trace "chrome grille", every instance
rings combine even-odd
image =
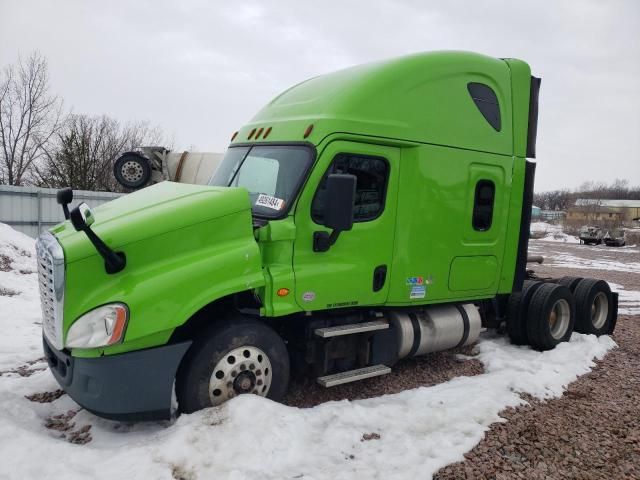
[[[40,295],[42,312],[42,323],[44,335],[54,347],[60,350],[63,348],[62,321],[64,298],[64,287],[65,279],[63,250],[53,235],[47,232],[41,235],[36,243]]]

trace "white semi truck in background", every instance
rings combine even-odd
[[[133,151],[123,153],[114,164],[114,175],[119,184],[130,190],[137,190],[146,186],[167,180],[181,183],[202,184],[207,184],[223,157],[224,153],[202,152],[173,152],[164,147],[154,146],[142,146]]]

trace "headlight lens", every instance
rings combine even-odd
[[[127,306],[121,303],[112,303],[97,308],[87,313],[74,322],[67,333],[66,344],[67,348],[92,348],[111,345],[120,342],[123,338],[127,323],[129,314]]]

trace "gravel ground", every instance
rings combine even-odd
[[[502,415],[506,422],[493,424],[485,437],[476,447],[465,455],[466,461],[444,467],[435,475],[436,479],[605,479],[640,479],[640,375],[638,368],[640,357],[640,316],[620,316],[613,337],[619,346],[605,357],[592,372],[573,382],[561,398],[544,402],[528,398],[529,405],[504,411]],[[458,350],[443,352],[401,362],[390,375],[324,390],[310,381],[294,380],[285,403],[295,406],[308,407],[331,400],[366,398],[439,383],[458,376],[476,375],[483,372],[480,362],[459,359],[458,354],[471,355],[474,347],[467,347]],[[638,273],[554,266],[554,257],[566,255],[581,258],[588,267],[590,261],[640,262],[640,248],[621,249],[532,241],[530,252],[547,256],[547,262],[534,270],[541,276],[561,277],[565,275],[600,278],[622,285],[628,290],[640,290],[640,277]]]

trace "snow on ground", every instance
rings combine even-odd
[[[463,455],[479,442],[491,423],[501,421],[500,410],[524,403],[520,395],[524,393],[543,399],[560,396],[567,385],[594,366],[593,360],[602,358],[615,344],[611,338],[573,334],[571,341],[549,352],[536,352],[528,348],[510,345],[505,338],[484,334],[477,346],[477,358],[484,364],[485,373],[471,377],[459,377],[444,383],[365,400],[330,402],[308,409],[289,407],[255,396],[241,396],[223,405],[167,422],[129,424],[103,420],[81,409],[72,420],[73,429],[91,428],[92,441],[84,445],[70,444],[63,432],[45,428],[49,417],[80,409],[66,394],[51,403],[34,403],[24,396],[57,390],[58,385],[42,361],[29,366],[35,372],[29,377],[6,371],[42,356],[37,298],[37,279],[34,273],[32,242],[0,225],[0,251],[11,259],[11,265],[23,268],[25,273],[1,272],[0,283],[20,293],[12,296],[0,295],[0,372],[0,458],[0,479],[63,478],[68,480],[90,478],[139,478],[170,479],[175,475],[185,478],[248,479],[344,479],[367,478],[394,479],[427,478],[443,466],[463,459]],[[381,438],[363,441],[363,434],[377,433]]]
[[[33,239],[14,230],[5,224],[0,223],[0,332],[0,371],[43,356],[40,338],[41,332],[41,314],[37,284],[37,269],[35,255],[35,243]]]
[[[530,231],[533,232],[553,233],[554,232],[562,232],[562,225],[556,225],[546,222],[539,221],[537,222],[532,222],[530,225]]]
[[[640,262],[629,261],[627,262],[621,262],[609,259],[591,259],[579,257],[565,253],[561,253],[552,256],[547,264],[551,266],[566,268],[593,269],[598,270],[613,270],[623,272],[636,273],[640,273]]]
[[[568,235],[559,231],[560,232],[549,233],[539,240],[544,241],[553,242],[566,243],[579,244],[580,242],[579,238],[574,236]]]
[[[640,291],[627,290],[621,285],[615,283],[609,282],[609,285],[612,291],[619,293],[619,314],[624,315],[640,315]]]

